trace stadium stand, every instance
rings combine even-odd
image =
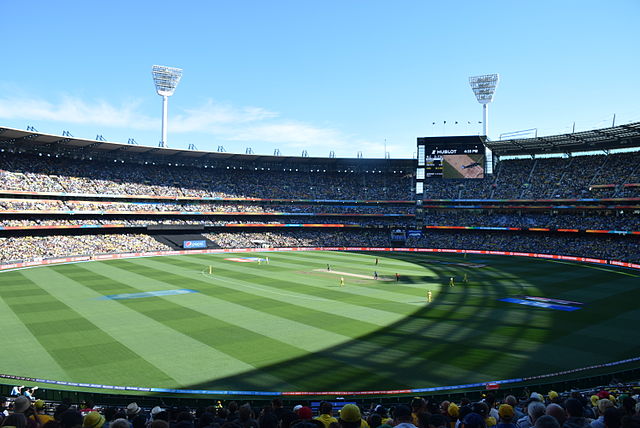
[[[70,256],[172,250],[186,237],[205,237],[212,247],[229,248],[290,247],[392,247],[391,231],[419,229],[422,233],[401,243],[405,247],[512,251],[580,256],[640,263],[640,156],[638,152],[549,158],[505,159],[498,162],[493,175],[479,180],[429,180],[425,183],[424,218],[420,224],[416,218],[413,159],[392,160],[285,158],[249,155],[207,154],[194,158],[193,153],[170,149],[135,148],[140,152],[120,151],[117,143],[73,142],[0,127],[0,263]],[[508,407],[502,414],[498,402],[486,411],[460,399],[457,414],[447,400],[428,402],[427,419],[416,417],[414,424],[423,428],[474,424],[462,414],[480,413],[485,426],[508,421]],[[175,409],[163,415],[175,427],[204,427],[277,426],[265,408],[235,425],[233,405],[222,408],[200,409],[189,418]],[[637,399],[637,384],[614,389],[622,425],[604,425],[608,428],[637,427],[637,407],[625,405],[623,395]],[[519,419],[511,418],[517,428],[537,426],[534,420],[524,421],[533,393],[515,402],[505,397]],[[372,407],[359,410],[372,428],[381,425],[388,409],[377,411]],[[176,226],[180,236],[171,242],[158,238],[164,226]],[[11,414],[19,412],[15,400],[3,414],[10,421],[2,426],[23,427]],[[574,396],[596,421],[605,412],[596,413],[585,399],[586,392]],[[101,410],[110,425],[125,408],[114,411]],[[355,410],[338,425],[356,428]],[[505,145],[504,156],[526,154]],[[302,416],[296,415],[278,425],[286,428]],[[573,419],[574,425],[556,421],[567,428],[587,423]],[[548,397],[546,411],[552,403],[567,403]],[[492,148],[499,157],[501,142]],[[480,230],[476,228],[501,228],[506,230]],[[369,417],[379,413],[381,421]],[[584,150],[584,145],[568,149]],[[52,413],[52,402],[45,408]],[[560,398],[571,399],[570,392]]]
[[[398,228],[406,230],[416,227],[413,197],[413,169],[411,160],[349,160],[265,157],[238,155],[223,160],[207,153],[210,159],[193,161],[175,150],[169,163],[160,154],[123,157],[124,152],[100,150],[114,145],[103,142],[90,149],[61,145],[42,146],[15,130],[5,131],[0,139],[0,239],[30,242],[19,251],[3,250],[2,261],[22,260],[63,255],[56,248],[103,252],[141,249],[140,235],[153,236],[148,229],[161,225],[202,226],[221,247],[229,247],[231,242],[250,242],[256,234],[268,233],[275,245],[362,245],[390,245],[389,231]],[[420,246],[438,244],[449,249],[464,241],[466,249],[473,242],[478,249],[499,248],[507,241],[510,249],[555,251],[570,255],[594,256],[638,262],[637,236],[617,236],[638,232],[639,193],[640,170],[637,152],[617,154],[505,160],[498,162],[493,176],[478,180],[428,180],[425,184],[425,227],[452,228],[456,232],[431,234],[408,243]],[[544,236],[512,230],[510,234],[486,233],[483,240],[459,228],[550,229]],[[260,226],[286,225],[329,225],[321,231],[260,231]],[[92,233],[81,233],[77,245],[59,246],[56,241],[73,239],[73,229],[93,226]],[[130,245],[109,243],[115,233],[133,237]],[[616,236],[587,236],[591,231],[616,231]],[[151,239],[148,250],[166,248]],[[578,231],[579,235],[565,236],[555,231]],[[353,227],[364,228],[367,232],[355,232]],[[506,144],[496,142],[495,151]]]

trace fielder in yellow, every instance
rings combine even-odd
[[[450,277],[449,285],[450,287],[454,287],[455,286],[455,282],[454,277]]]
[[[427,302],[430,303],[432,302],[432,291],[430,290],[428,290],[427,295]]]
[[[340,282],[339,280],[340,287],[344,287],[345,283],[344,281],[344,277],[340,277]]]

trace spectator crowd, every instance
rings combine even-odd
[[[312,408],[303,403],[290,407],[277,398],[254,407],[249,403],[228,402],[226,406],[219,401],[197,408],[156,406],[146,410],[134,402],[122,407],[101,407],[90,401],[74,406],[71,402],[51,403],[21,395],[5,400],[0,410],[0,427],[22,428],[408,428],[640,428],[640,418],[637,389],[624,387],[619,389],[592,391],[592,395],[577,391],[559,394],[553,390],[544,395],[534,392],[519,398],[513,395],[508,395],[499,400],[491,393],[483,394],[476,402],[466,397],[455,401],[416,397],[405,403],[397,402],[389,406],[381,403],[373,403],[367,406],[352,402],[341,403],[337,406],[327,401],[321,402],[317,408]]]
[[[119,225],[138,228],[161,225],[206,226],[210,240],[224,248],[262,246],[255,243],[263,240],[268,246],[367,246],[390,247],[390,230],[420,228],[413,218],[415,208],[412,204],[390,203],[376,205],[350,202],[354,200],[412,201],[412,171],[339,171],[228,167],[224,168],[199,168],[174,165],[132,164],[4,152],[0,152],[0,191],[57,192],[81,194],[72,196],[36,195],[10,195],[0,198],[0,227]],[[426,180],[424,198],[593,198],[594,192],[603,197],[640,197],[640,173],[639,153],[635,153],[543,159],[507,160],[499,162],[493,176],[478,180]],[[520,251],[594,257],[636,262],[640,260],[639,237],[567,233],[508,233],[461,231],[432,233],[428,228],[421,238],[411,238],[404,246]],[[634,231],[640,230],[639,211],[633,208],[622,210],[613,209],[562,211],[488,209],[482,210],[445,208],[425,210],[424,224],[430,226],[462,226]],[[0,261],[30,260],[58,256],[168,250],[149,234],[123,232],[103,234],[96,228],[97,233],[74,236],[34,228],[32,232],[4,230],[0,236]],[[226,225],[280,223],[357,225],[364,229],[331,227],[309,230],[253,231],[249,230],[219,231]],[[159,196],[241,198],[237,201],[196,201],[152,199]],[[247,200],[242,198],[287,199],[281,203]],[[134,195],[140,197],[124,201],[116,195]],[[319,199],[325,202],[311,203],[302,199]]]

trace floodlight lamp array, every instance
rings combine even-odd
[[[152,74],[158,95],[163,96],[172,96],[182,76],[182,69],[164,66],[153,65],[152,70]]]
[[[499,74],[488,74],[490,75],[475,76],[469,78],[469,82],[474,93],[479,103],[483,104],[487,104],[492,102],[494,93],[499,80]]]

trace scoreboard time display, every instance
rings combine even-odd
[[[418,163],[416,173],[416,194],[423,193],[425,179],[482,179],[485,175],[485,148],[482,137],[476,136],[454,136],[452,137],[421,137],[417,139],[417,145]]]

